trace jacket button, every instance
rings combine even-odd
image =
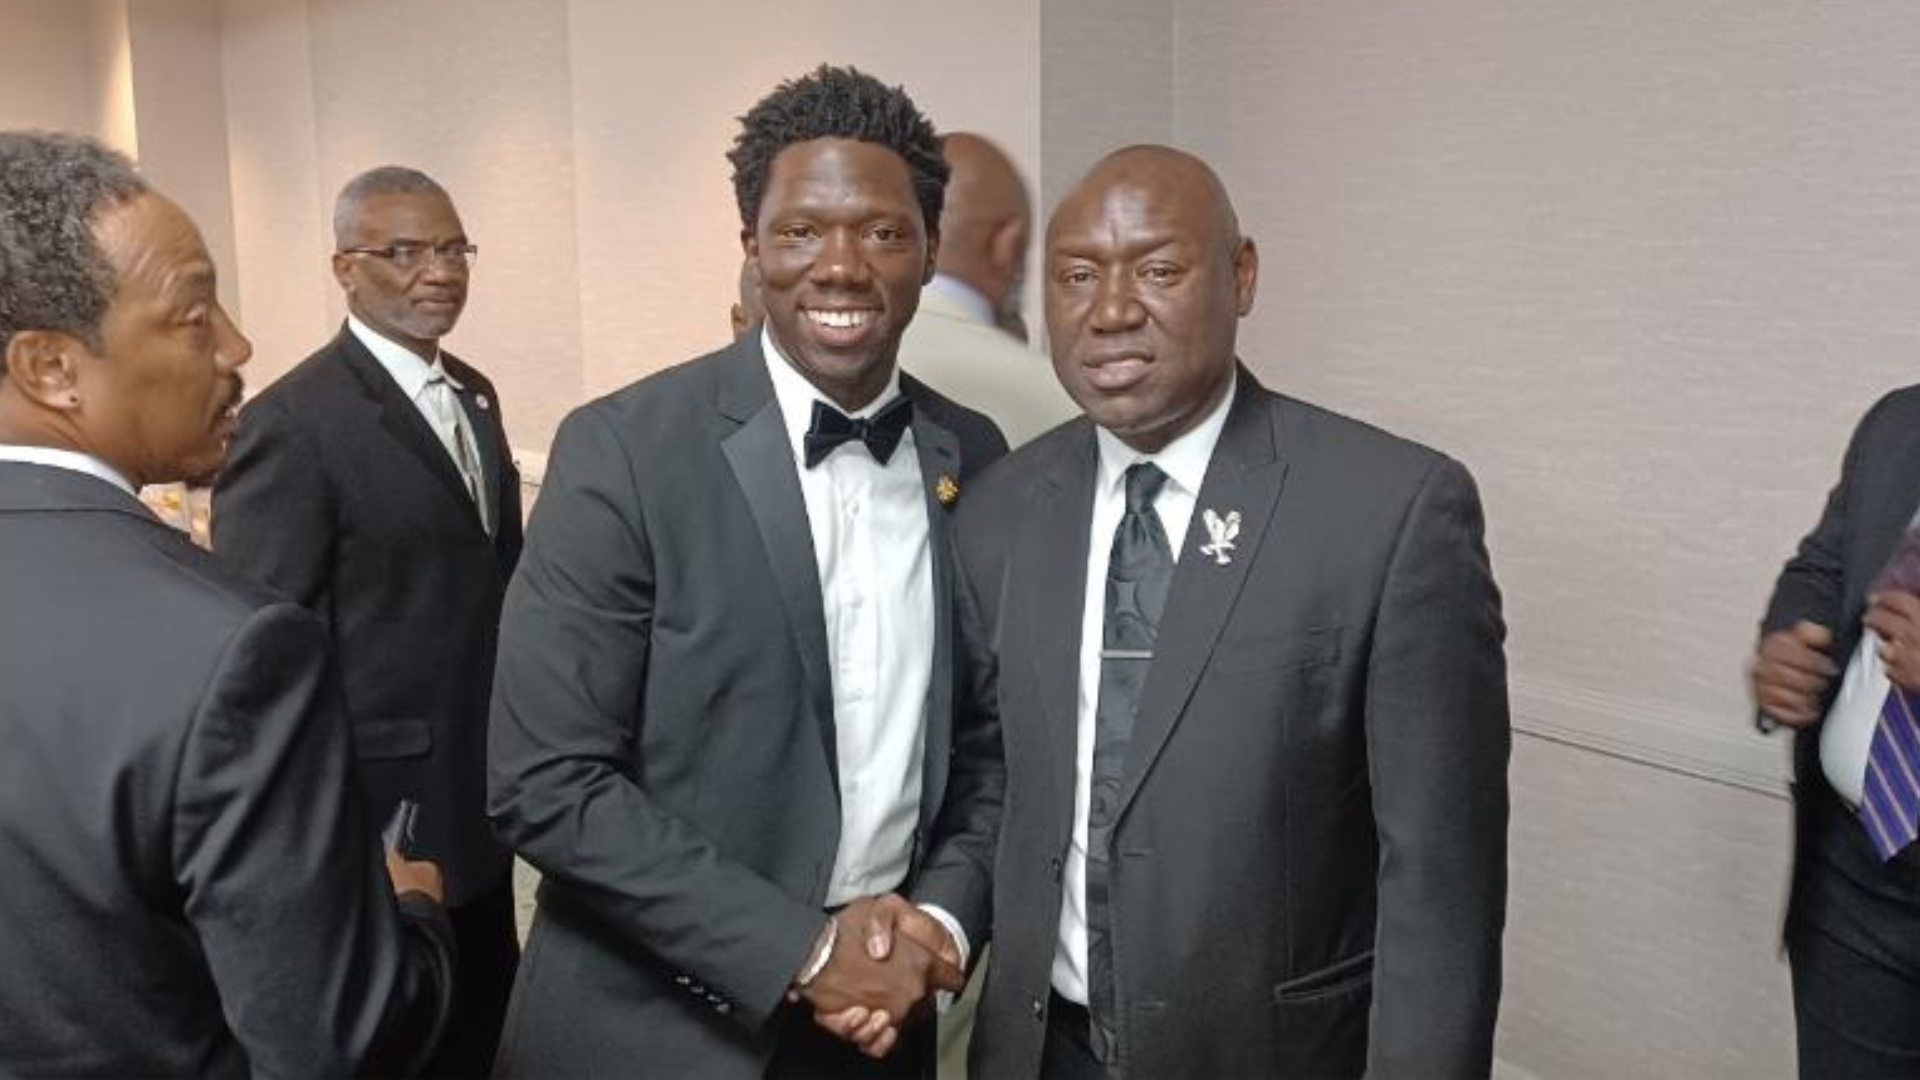
[[[1032,1015],[1036,1021],[1044,1021],[1046,1009],[1043,1000],[1038,998],[1032,998],[1031,1003]]]
[[[1063,872],[1063,861],[1058,855],[1050,859],[1049,868],[1052,879],[1057,883],[1061,881]]]

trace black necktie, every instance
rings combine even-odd
[[[1165,532],[1152,504],[1169,478],[1152,463],[1137,463],[1126,472],[1126,510],[1115,531],[1108,570],[1094,749],[1090,788],[1085,887],[1088,946],[1088,985],[1092,1048],[1107,1065],[1117,1064],[1113,1035],[1116,1025],[1109,900],[1113,833],[1131,733],[1175,567]]]
[[[805,462],[807,468],[815,467],[842,443],[857,440],[863,442],[876,461],[883,465],[888,462],[911,421],[913,408],[909,399],[901,396],[870,418],[852,418],[818,399],[813,404],[810,428],[804,438]]]

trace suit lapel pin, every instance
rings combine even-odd
[[[1209,535],[1210,542],[1199,547],[1201,554],[1214,557],[1216,565],[1227,565],[1231,560],[1230,554],[1235,548],[1234,541],[1240,529],[1241,515],[1238,510],[1231,510],[1223,517],[1210,508],[1203,512],[1203,521]]]
[[[951,507],[957,500],[959,493],[959,486],[953,475],[943,473],[938,479],[935,485],[934,492],[937,501],[944,507]]]
[[[475,394],[475,403],[478,409],[484,411],[489,409],[489,402],[486,394]]]

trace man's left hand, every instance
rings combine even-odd
[[[1864,625],[1880,639],[1878,654],[1889,680],[1910,691],[1920,691],[1920,598],[1908,592],[1896,590],[1873,595],[1863,620]]]

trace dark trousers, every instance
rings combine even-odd
[[[1805,1078],[1920,1078],[1920,848],[1911,847],[1890,863],[1881,862],[1857,821],[1838,799],[1823,791],[1821,804],[1810,809],[1798,865],[1794,911],[1787,938],[1794,997],[1800,1075]]]
[[[814,1023],[810,1006],[784,1004],[773,1019],[777,1047],[764,1075],[770,1080],[923,1080],[934,1075],[934,1025],[930,1018],[918,1017],[903,1029],[893,1051],[887,1058],[875,1061]]]
[[[421,1073],[426,1078],[489,1077],[519,959],[520,948],[515,927],[512,881],[510,872],[498,887],[461,906],[447,911],[458,943],[457,973],[452,1010],[438,1048]]]
[[[1040,1071],[1041,1080],[1105,1080],[1108,1073],[1092,1048],[1089,1009],[1050,992]]]

